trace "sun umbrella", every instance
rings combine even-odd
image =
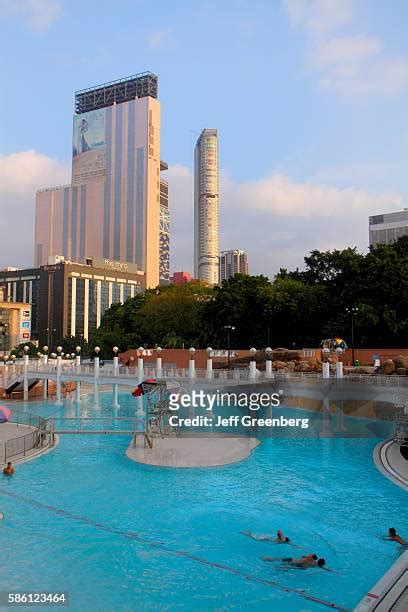
[[[0,423],[4,423],[8,421],[9,420],[11,415],[11,411],[9,409],[2,405],[0,405]]]

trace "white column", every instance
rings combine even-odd
[[[339,360],[336,364],[336,377],[339,378],[343,378],[343,363],[340,361]]]
[[[32,282],[30,279],[29,284],[28,301],[28,303],[32,304]]]
[[[47,399],[48,395],[48,379],[44,379],[43,382],[43,396],[45,400]],[[48,366],[48,355],[46,354],[44,354],[43,362],[45,367],[46,370]]]
[[[81,385],[80,380],[76,380],[76,402],[79,403],[81,402]],[[81,369],[81,359],[80,355],[76,355],[76,373],[80,375]]]
[[[132,284],[130,288],[131,292],[130,294],[132,298],[135,296],[135,285]]]
[[[27,281],[23,281],[23,302],[26,303],[27,303]]]
[[[265,369],[266,378],[271,378],[273,377],[272,368],[272,362],[271,358],[266,360]]]
[[[28,355],[25,354],[23,358],[24,371],[23,376],[23,397],[24,401],[28,401],[28,367],[29,359]]]
[[[88,341],[89,335],[89,279],[85,279],[84,282],[84,317],[83,326],[84,332],[83,332],[85,341]]]
[[[255,360],[251,360],[249,366],[250,364],[249,378],[252,379],[256,379],[256,373],[257,375],[256,366],[256,362]]]
[[[71,277],[71,320],[70,318],[71,326],[70,336],[75,336],[76,334],[76,281],[76,277]]]
[[[206,376],[208,379],[212,379],[213,377],[213,362],[212,358],[208,358],[206,364]]]
[[[123,304],[124,302],[124,284],[122,283],[121,282],[119,286],[120,288],[120,303]]]
[[[7,389],[8,385],[8,379],[9,381],[8,372],[8,365],[4,364],[3,370],[4,374],[3,383],[4,390]]]
[[[58,405],[62,405],[61,383],[61,377],[62,358],[59,354],[59,356],[57,356],[56,373],[56,404]]]
[[[325,380],[326,379],[330,378],[330,364],[328,363],[323,363],[322,366],[322,376]]]
[[[113,388],[113,408],[116,409],[120,408],[120,405],[118,401],[118,385],[114,383]],[[115,355],[113,358],[113,374],[114,376],[118,376],[119,372],[119,358]]]
[[[100,327],[101,319],[101,281],[99,280],[97,281],[96,290],[96,328]]]
[[[195,378],[195,360],[193,359],[189,359],[189,373],[188,375],[190,379]]]
[[[99,389],[98,385],[99,371],[99,358],[97,355],[94,359],[94,405],[99,408]]]
[[[140,383],[143,381],[144,375],[144,371],[143,358],[139,357],[137,361],[137,375],[138,383]]]
[[[112,304],[113,296],[113,283],[111,282],[109,282],[108,287],[108,306],[109,308]]]
[[[162,374],[162,359],[161,357],[157,357],[156,360],[156,378],[161,378]]]
[[[16,302],[17,300],[17,283],[15,282],[13,282],[13,302]]]

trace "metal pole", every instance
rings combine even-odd
[[[80,403],[81,401],[81,384],[79,378],[76,381],[76,403]],[[76,355],[76,372],[78,377],[81,371],[81,359],[80,355]]]
[[[351,315],[351,331],[352,349],[352,364],[354,367],[355,363],[355,359],[354,340],[354,312],[352,312]]]
[[[228,371],[230,368],[230,329],[228,328],[227,342],[228,358]]]

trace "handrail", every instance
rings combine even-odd
[[[43,443],[43,438],[47,431],[46,426],[47,421],[45,418],[16,410],[14,410],[8,421],[18,426],[28,427],[32,430],[29,433],[9,439],[3,441],[3,448],[0,454],[0,461],[5,463],[12,458],[21,455],[26,456],[27,452],[39,447]]]

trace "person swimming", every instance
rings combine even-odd
[[[6,467],[4,467],[3,471],[3,475],[5,475],[10,476],[14,474],[14,467],[13,467],[11,462],[8,462]]]
[[[260,534],[256,534],[248,530],[244,531],[241,531],[240,534],[244,535],[253,539],[257,541],[263,541],[274,542],[278,544],[282,544],[289,543],[290,539],[284,535],[282,531],[280,530],[277,531],[276,537],[269,535]]]
[[[283,558],[265,557],[261,557],[261,560],[269,562],[275,561],[279,561],[283,563],[299,569],[305,569],[317,567],[326,571],[333,572],[334,574],[334,571],[326,567],[325,566],[326,562],[324,558],[320,558],[315,554],[309,554],[296,559],[297,558]]]
[[[408,546],[408,540],[407,540],[403,538],[398,534],[397,533],[395,528],[389,528],[388,533],[388,537],[383,538],[386,540],[394,541],[398,543],[403,546]]]

